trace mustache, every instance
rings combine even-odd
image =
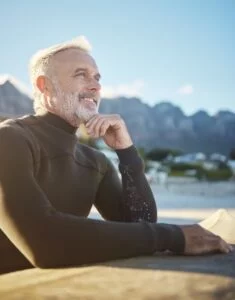
[[[78,98],[79,96],[79,100],[86,98],[91,98],[95,100],[96,100],[96,103],[99,99],[99,98],[96,94],[89,92],[85,92],[83,93],[79,93]]]

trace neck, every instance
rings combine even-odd
[[[78,128],[74,126],[73,126],[65,120],[59,116],[48,111],[44,110],[41,110],[36,112],[35,117],[36,117],[45,121],[55,126],[56,127],[60,128],[65,131],[72,134],[75,134]]]

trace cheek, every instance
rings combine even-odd
[[[80,91],[85,85],[84,86],[84,81],[80,79],[76,78],[78,79],[73,79],[68,81],[62,82],[64,83],[60,85],[60,87],[61,91],[65,94],[72,94]]]
[[[83,91],[86,85],[85,81],[83,79],[79,78],[77,78],[77,79],[71,82],[70,81],[69,90],[70,93],[74,93],[78,92],[79,93]]]
[[[65,99],[64,103],[63,107],[64,105],[64,110],[71,114],[73,114],[78,110],[79,110],[82,105],[83,104],[79,102],[79,94],[77,91],[76,93],[69,95],[71,96],[66,98],[68,99]]]

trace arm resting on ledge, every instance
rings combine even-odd
[[[35,179],[32,153],[28,141],[12,128],[2,127],[0,132],[0,228],[10,240],[33,265],[42,268],[69,266],[94,263],[111,260],[150,254],[168,249],[179,252],[184,250],[184,236],[179,226],[171,225],[157,224],[145,222],[133,223],[93,220],[59,212],[55,210]]]

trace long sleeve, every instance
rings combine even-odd
[[[144,167],[142,159],[140,158],[136,149],[133,145],[132,147],[122,150],[117,150],[116,152],[120,160],[119,169],[122,175],[123,199],[123,212],[125,217],[125,221],[135,222],[144,220],[150,222],[156,222],[157,218],[157,209],[154,197],[148,182],[145,176],[144,171]]]
[[[100,185],[95,204],[100,213],[104,219],[109,220],[132,222],[138,222],[142,220],[150,222],[156,222],[157,216],[157,209],[153,194],[144,174],[144,168],[142,160],[139,156],[135,147],[133,146],[122,150],[116,150],[119,160],[119,168],[122,177],[122,181],[121,183],[116,171],[109,162],[106,173]]]

